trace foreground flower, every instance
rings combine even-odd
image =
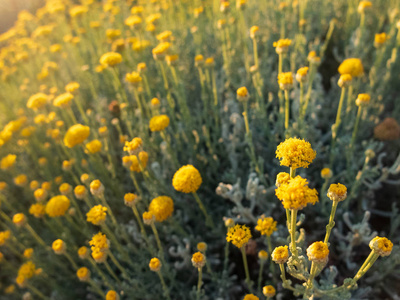
[[[90,273],[89,269],[85,267],[82,267],[78,269],[76,273],[78,278],[81,282],[85,282],[89,280],[90,278]]]
[[[16,160],[17,156],[13,154],[8,154],[8,155],[2,158],[0,162],[0,168],[3,170],[7,170],[13,166]]]
[[[149,124],[149,129],[153,132],[159,131],[163,131],[166,127],[167,128],[170,122],[170,120],[168,116],[166,115],[158,115],[153,117],[152,117]]]
[[[46,205],[46,206],[45,210],[47,215],[51,217],[57,217],[65,215],[70,206],[70,201],[66,196],[62,195],[58,195],[51,198]]]
[[[391,254],[393,246],[393,244],[390,240],[385,237],[381,237],[377,236],[370,241],[369,246],[371,249],[372,250],[380,256],[385,257],[383,256],[388,256]]]
[[[326,263],[328,259],[329,251],[327,244],[323,242],[319,241],[315,242],[308,247],[307,250],[307,255],[309,260],[313,262],[322,263]]]
[[[171,216],[174,210],[174,204],[172,198],[171,198],[167,196],[160,196],[155,198],[151,201],[151,202],[149,206],[149,212],[153,214],[158,222],[162,222],[164,221]]]
[[[353,77],[359,77],[364,74],[364,68],[362,63],[360,59],[356,58],[350,58],[345,60],[339,65],[338,71],[341,75],[345,74],[349,74]]]
[[[172,182],[173,187],[178,191],[185,193],[193,193],[197,191],[200,186],[202,182],[202,178],[199,172],[194,166],[190,165],[187,165],[182,167],[174,174]]]
[[[204,254],[200,252],[193,253],[191,261],[194,267],[199,268],[205,267],[204,266],[206,262],[206,258]]]
[[[279,54],[287,53],[291,44],[291,40],[289,39],[281,39],[276,42],[273,43],[273,47],[277,48],[276,49],[276,53]]]
[[[347,196],[347,188],[343,184],[337,183],[339,184],[331,184],[328,190],[328,192],[327,196],[333,201],[337,201],[339,202],[345,200]]]
[[[318,200],[318,194],[316,190],[308,187],[308,181],[300,176],[296,176],[296,177],[289,180],[288,182],[281,185],[275,190],[276,195],[283,205],[285,209],[291,209],[298,210],[303,208],[309,204],[314,205]]]
[[[64,137],[64,143],[66,147],[71,148],[77,145],[81,144],[89,137],[90,133],[90,127],[79,124],[77,124],[70,127]]]
[[[234,245],[239,248],[241,248],[246,245],[252,236],[249,227],[242,225],[237,224],[237,225],[228,229],[226,240]]]
[[[149,267],[151,271],[156,272],[158,272],[161,268],[162,265],[160,260],[157,258],[152,258],[149,263]]]
[[[107,215],[107,208],[101,205],[97,205],[97,206],[92,207],[86,215],[87,217],[87,222],[89,222],[93,224],[94,225],[101,225],[105,222]]]
[[[275,248],[271,255],[272,260],[276,263],[279,264],[283,264],[287,262],[289,255],[288,246],[280,246]]]
[[[304,140],[296,138],[289,138],[279,144],[276,151],[276,157],[280,160],[280,164],[284,166],[291,167],[292,169],[296,169],[301,167],[308,168],[309,164],[314,160],[316,156],[316,152],[312,148],[310,143]]]

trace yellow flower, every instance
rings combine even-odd
[[[164,57],[171,45],[169,42],[163,42],[161,43],[155,47],[152,51],[154,59],[161,59]]]
[[[89,252],[87,247],[83,246],[79,248],[77,254],[78,252],[78,256],[81,258],[79,259],[86,259],[88,256]]]
[[[337,183],[339,184],[331,184],[328,190],[327,196],[333,201],[339,201],[337,202],[343,201],[346,199],[347,195],[347,188],[343,184]]]
[[[7,294],[11,294],[14,293],[15,289],[15,285],[12,284],[12,285],[7,286],[4,291],[6,295]]]
[[[323,168],[321,171],[321,177],[324,179],[328,179],[332,177],[333,175],[332,170],[329,168]]]
[[[112,290],[109,290],[106,295],[106,296],[105,300],[119,300],[120,298],[116,291]]]
[[[18,213],[13,216],[12,221],[15,225],[20,227],[21,226],[25,225],[27,221],[26,216],[22,213]]]
[[[248,91],[246,87],[240,87],[237,91],[237,98],[239,102],[243,102],[248,101],[249,97],[249,95]]]
[[[148,153],[144,151],[140,151],[138,155],[133,155],[129,156],[130,164],[130,170],[133,172],[141,172],[142,168],[146,168],[148,160]],[[139,163],[140,160],[140,165]]]
[[[232,242],[232,244],[239,248],[241,248],[246,245],[252,236],[250,230],[247,226],[238,224],[233,227],[229,228],[226,239],[228,242]]]
[[[0,162],[0,168],[3,170],[7,170],[13,166],[16,160],[17,156],[13,154],[8,154],[8,155],[2,158]]]
[[[369,94],[365,93],[361,93],[363,94],[358,94],[358,96],[356,100],[356,105],[359,106],[364,107],[362,106],[367,106],[369,103],[371,98]]]
[[[283,72],[285,73],[280,73],[278,76],[278,81],[280,88],[280,89],[284,90],[288,90],[293,87],[293,74],[290,72]]]
[[[271,236],[273,232],[274,232],[278,229],[276,228],[277,222],[271,217],[263,217],[263,215],[261,219],[260,217],[257,221],[257,226],[254,228],[258,231],[260,231],[261,235]]]
[[[142,82],[142,78],[138,72],[134,71],[131,73],[127,73],[125,77],[126,81],[127,81],[135,85],[137,85]]]
[[[166,115],[158,115],[151,118],[149,124],[149,129],[153,132],[159,131],[163,131],[169,125],[170,121],[169,117]]]
[[[65,253],[66,249],[66,245],[64,241],[60,239],[56,239],[52,244],[52,248],[55,253],[59,255],[61,255]]]
[[[365,9],[372,7],[372,2],[370,1],[360,1],[359,5],[358,6],[358,12],[361,13],[359,14],[364,13]]]
[[[296,169],[301,167],[306,168],[308,167],[310,163],[314,160],[316,156],[316,152],[311,148],[311,144],[302,139],[294,138],[290,138],[279,144],[276,151],[276,157],[280,160],[280,164],[284,166],[291,167],[292,169]]]
[[[296,177],[289,180],[288,182],[281,185],[275,190],[276,195],[283,205],[285,209],[296,209],[296,210],[304,208],[308,204],[310,203],[314,205],[318,200],[318,194],[316,190],[308,187],[307,179],[305,179],[300,176],[296,176]]]
[[[245,300],[259,300],[259,297],[258,297],[253,294],[248,294],[242,299]]]
[[[80,16],[88,12],[88,7],[81,5],[74,5],[69,11],[69,13],[72,18]]]
[[[153,213],[148,211],[146,213],[145,211],[142,215],[143,222],[147,225],[150,225],[154,223],[155,219],[155,217]]]
[[[264,286],[263,289],[263,295],[266,297],[274,297],[276,294],[276,292],[275,288],[271,285],[267,285],[269,286]]]
[[[317,241],[319,242],[315,242],[308,247],[307,250],[307,255],[309,260],[314,262],[321,263],[326,263],[328,259],[329,252],[328,245],[321,241]]]
[[[106,252],[102,252],[100,249],[96,248],[94,249],[92,249],[92,254],[91,252],[92,257],[96,262],[97,263],[103,263],[105,262],[107,258],[107,254]]]
[[[64,183],[60,185],[59,190],[62,195],[67,195],[72,191],[72,187],[68,183]]]
[[[158,108],[160,105],[160,100],[157,98],[152,98],[150,103],[153,108]]]
[[[79,89],[80,85],[78,82],[72,82],[68,83],[65,87],[65,91],[71,93],[73,93]]]
[[[364,70],[363,65],[360,59],[356,58],[350,58],[345,60],[339,65],[338,71],[341,75],[345,74],[349,74],[353,77],[358,77],[364,74]]]
[[[128,193],[124,195],[124,204],[129,207],[131,207],[135,206],[140,199],[136,194],[130,193]]]
[[[11,231],[9,230],[4,231],[0,232],[0,246],[3,246],[10,237],[11,233]]]
[[[255,38],[256,34],[259,30],[259,27],[257,26],[252,26],[250,29],[250,36],[253,40]]]
[[[204,242],[199,242],[197,245],[198,252],[199,251],[203,253],[206,252],[207,248],[207,244]]]
[[[381,237],[377,236],[370,241],[369,246],[371,249],[372,250],[380,256],[384,257],[385,256],[389,256],[391,253],[393,246],[393,244],[390,240],[385,237]]]
[[[342,88],[345,88],[351,85],[352,81],[352,76],[349,74],[345,74],[341,75],[338,81],[338,86]]]
[[[192,165],[186,165],[182,167],[177,171],[176,172],[173,177],[172,184],[175,189],[176,190],[185,193],[193,193],[197,191],[200,186],[202,182],[202,178],[198,170]]]
[[[27,106],[27,107],[36,111],[37,110],[41,108],[46,104],[48,100],[48,96],[46,94],[42,93],[38,93],[33,95],[28,99]]]
[[[142,147],[143,143],[142,139],[138,137],[136,137],[129,142],[125,142],[125,146],[124,146],[123,150],[128,152],[132,155],[133,154]]]
[[[68,93],[64,93],[58,96],[53,100],[53,104],[54,106],[64,108],[68,106],[70,102],[74,97],[71,93],[67,92]]]
[[[51,198],[46,205],[45,210],[47,215],[51,217],[57,217],[65,215],[70,206],[70,201],[66,196],[62,195],[58,195]]]
[[[107,208],[101,205],[97,205],[93,207],[92,207],[86,215],[87,217],[87,222],[89,222],[95,225],[100,225],[104,223],[106,219],[107,216],[106,211],[107,213]]]
[[[296,74],[296,80],[299,82],[305,82],[307,79],[308,69],[310,68],[306,67],[303,67],[299,69],[298,70]]]
[[[104,54],[103,54],[100,59],[100,64],[104,66],[114,66],[122,62],[122,55],[116,52],[109,52]]]
[[[96,248],[103,252],[104,252],[109,249],[110,245],[110,243],[105,234],[103,234],[100,232],[95,235],[94,235],[89,243],[93,252],[95,248]]]
[[[79,124],[77,124],[70,127],[64,137],[64,143],[66,147],[71,148],[77,145],[81,144],[89,137],[90,133],[90,127]]]
[[[23,255],[25,258],[29,259],[33,256],[34,250],[33,248],[28,248],[24,250]]]
[[[278,54],[287,53],[291,44],[291,40],[289,39],[281,39],[276,42],[273,43],[273,45],[276,49],[276,53]]]
[[[20,276],[24,278],[24,279],[28,279],[32,278],[35,274],[36,270],[36,266],[35,265],[32,261],[25,262],[27,263],[22,264],[18,271],[18,276]]]
[[[150,270],[154,272],[158,272],[161,268],[162,265],[160,260],[157,258],[152,258],[150,261],[149,266]]]
[[[278,187],[279,187],[283,184],[287,183],[289,181],[290,177],[289,173],[283,172],[281,172],[277,174],[276,183],[274,184]]]
[[[268,259],[268,254],[265,250],[261,250],[260,252],[259,250],[258,256],[260,260],[265,261]]]
[[[81,282],[85,282],[89,280],[90,278],[90,273],[89,269],[85,267],[82,267],[77,270],[76,274],[78,278]]]
[[[90,154],[94,154],[100,152],[102,148],[102,142],[100,140],[96,139],[86,144],[86,149]]]
[[[176,65],[177,60],[178,62],[179,56],[180,55],[174,54],[172,55],[167,55],[165,58],[165,62],[166,60],[167,64],[171,66]]]
[[[25,174],[22,174],[18,175],[18,176],[14,178],[14,183],[19,186],[21,187],[25,186],[28,180],[26,175]]]
[[[155,37],[159,40],[159,41],[164,42],[168,40],[172,35],[172,32],[170,31],[164,31],[162,32]]]
[[[29,213],[32,215],[37,218],[42,218],[45,214],[45,205],[38,203],[36,204],[32,204],[29,209]]]
[[[206,258],[204,254],[200,252],[193,253],[191,261],[194,267],[199,268],[205,267],[204,266],[206,262]]]
[[[151,202],[149,206],[149,212],[153,214],[158,222],[162,222],[164,221],[171,216],[174,210],[174,204],[172,198],[171,198],[167,196],[160,196],[155,198],[151,201]]]
[[[374,46],[377,48],[381,47],[390,37],[385,33],[381,33],[379,34],[375,34],[374,42]]]
[[[286,263],[288,260],[289,255],[288,246],[284,245],[286,246],[280,246],[275,248],[272,253],[271,256],[272,259],[275,263],[280,264]]]

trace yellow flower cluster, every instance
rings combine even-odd
[[[172,182],[173,187],[178,191],[185,193],[192,193],[196,192],[202,183],[202,178],[199,171],[192,165],[187,165],[182,167],[174,174]]]
[[[130,154],[134,154],[134,152],[142,147],[143,143],[142,139],[138,137],[136,137],[131,140],[133,141],[127,142],[129,141],[125,142],[125,146],[124,146],[123,150],[129,152]]]
[[[331,184],[328,190],[327,197],[333,201],[337,201],[339,202],[345,200],[347,196],[347,188],[343,184],[337,183],[339,184]]]
[[[170,122],[170,120],[168,116],[166,115],[159,115],[155,116],[150,119],[149,126],[150,131],[154,132],[161,131],[162,131],[166,128],[167,128]]]
[[[308,168],[309,164],[314,160],[316,156],[316,152],[312,148],[310,143],[298,138],[289,138],[283,142],[278,145],[276,152],[276,157],[280,160],[280,164],[284,166],[291,167],[292,169],[296,169],[301,167]]]
[[[77,124],[70,127],[64,137],[64,143],[66,147],[71,148],[77,145],[81,144],[89,137],[90,133],[90,127],[79,124]]]
[[[102,148],[102,142],[100,140],[96,139],[90,142],[85,145],[86,149],[90,154],[94,154],[100,152]]]
[[[45,210],[47,215],[51,217],[57,217],[65,215],[70,206],[70,201],[66,196],[62,195],[58,195],[51,198],[46,205]]]
[[[64,108],[68,106],[70,102],[74,97],[72,93],[66,92],[68,93],[64,93],[58,96],[53,100],[53,104],[54,106]]]
[[[292,72],[283,72],[278,75],[278,82],[280,89],[284,90],[288,90],[293,87],[293,76]]]
[[[122,62],[122,55],[116,52],[109,52],[104,54],[103,54],[100,59],[100,64],[107,67],[108,66],[112,67]]]
[[[250,230],[250,228],[244,225],[240,225],[238,224],[233,227],[229,228],[226,239],[228,243],[229,242],[230,242],[234,245],[239,248],[241,248],[247,244],[248,243],[252,236]]]
[[[314,262],[321,263],[326,263],[328,259],[329,251],[328,246],[325,242],[317,241],[319,242],[315,242],[308,247],[307,250],[307,255],[309,260]]]
[[[157,258],[152,258],[150,261],[149,266],[150,270],[154,272],[158,272],[161,268],[162,265],[160,260]]]
[[[32,204],[29,209],[29,213],[32,215],[37,218],[40,218],[44,216],[46,212],[45,211],[45,205],[38,203],[34,204]]]
[[[161,222],[165,221],[165,220],[171,216],[174,210],[174,204],[172,198],[171,198],[167,196],[160,196],[155,198],[151,201],[151,202],[149,206],[149,212],[153,214],[155,217],[156,221]]]
[[[301,177],[301,176],[297,176],[292,178],[286,183],[281,184],[275,191],[276,195],[283,205],[285,209],[294,209],[298,210],[303,208],[309,204],[314,205],[318,200],[318,194],[316,190],[308,187],[307,179]]]
[[[393,245],[393,244],[390,240],[385,237],[381,237],[377,236],[370,241],[369,246],[371,249],[372,250],[380,256],[382,256],[382,257],[390,255],[392,251]]]
[[[282,264],[287,262],[289,255],[288,246],[280,246],[275,248],[271,255],[272,260],[276,263],[278,264]]]
[[[271,236],[273,232],[274,232],[278,229],[276,228],[277,222],[271,217],[262,217],[257,220],[257,226],[254,228],[258,231],[260,231],[261,235]]]
[[[97,205],[93,207],[92,207],[86,215],[87,219],[87,222],[89,222],[93,224],[94,225],[101,225],[105,222],[107,215],[107,208],[101,205]]]
[[[364,107],[362,106],[367,106],[369,103],[371,99],[370,95],[366,93],[361,93],[363,94],[358,94],[358,96],[356,100],[356,105],[359,106]]]
[[[281,39],[273,43],[273,45],[276,49],[276,51],[278,54],[287,53],[288,51],[288,49],[291,44],[291,40],[289,39]]]
[[[192,257],[191,261],[194,267],[199,268],[205,267],[204,266],[206,262],[206,258],[205,255],[201,252],[197,252],[193,254]]]
[[[339,66],[338,71],[341,75],[348,74],[352,76],[353,77],[358,77],[364,74],[364,68],[361,60],[357,58],[351,58],[344,60]]]
[[[259,297],[258,297],[253,294],[248,294],[242,299],[245,300],[259,300]]]

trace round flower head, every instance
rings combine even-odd
[[[231,228],[231,227],[235,226],[235,221],[231,218],[225,218],[224,216],[224,224],[227,228]]]
[[[72,82],[68,83],[65,87],[65,91],[71,93],[73,93],[79,89],[80,85],[78,82]]]
[[[365,93],[361,93],[363,94],[359,94],[356,100],[356,105],[362,107],[367,106],[369,103],[371,98],[369,94]]]
[[[281,39],[276,42],[273,43],[273,45],[276,49],[276,53],[279,54],[287,53],[291,44],[291,40],[289,39]]]
[[[361,60],[357,58],[351,58],[344,60],[339,66],[338,71],[341,75],[348,74],[352,76],[353,77],[358,77],[364,74],[364,69]]]
[[[194,166],[190,165],[186,165],[182,167],[177,171],[176,172],[173,177],[172,184],[175,189],[176,190],[185,193],[193,193],[197,191],[200,186],[202,182],[202,178],[199,172]]]
[[[148,212],[143,212],[142,216],[144,224],[149,225],[154,224],[155,218],[154,214],[152,212],[146,211]]]
[[[253,40],[256,36],[256,34],[259,30],[259,27],[257,26],[252,26],[250,29],[250,36]]]
[[[30,259],[31,258],[32,258],[34,251],[34,249],[32,248],[28,248],[24,250],[23,254],[24,258]]]
[[[286,246],[280,246],[275,248],[272,253],[271,256],[272,260],[276,263],[279,264],[283,264],[287,262],[288,260],[289,255],[288,246],[284,245]]]
[[[144,151],[140,151],[138,155],[133,155],[129,156],[129,163],[126,165],[129,165],[130,170],[134,172],[141,172],[142,170],[142,169],[146,168],[148,160],[148,153]],[[139,162],[140,160],[140,164]]]
[[[279,172],[277,176],[275,185],[278,187],[282,185],[283,184],[287,183],[289,181],[290,177],[289,173],[283,172]]]
[[[307,249],[307,255],[309,260],[318,263],[326,263],[328,260],[329,251],[328,246],[327,244],[321,241],[317,241],[310,245]]]
[[[27,263],[22,264],[18,271],[18,276],[21,276],[25,278],[25,279],[29,279],[33,277],[36,273],[37,270],[35,264],[31,261],[25,262]]]
[[[374,45],[377,49],[378,48],[382,47],[385,42],[390,38],[386,33],[381,33],[379,34],[375,34]]]
[[[259,297],[258,297],[253,294],[248,294],[242,299],[245,300],[259,300]]]
[[[89,222],[93,224],[94,225],[102,225],[105,221],[107,216],[106,211],[107,213],[107,208],[101,205],[97,205],[93,207],[92,207],[86,215],[87,217],[87,222]]]
[[[328,190],[327,196],[333,201],[337,201],[339,202],[345,200],[347,197],[347,188],[343,184],[337,183],[339,184],[331,184]]]
[[[34,204],[32,204],[29,209],[29,213],[32,215],[37,218],[42,218],[45,214],[45,205],[38,203]]]
[[[204,266],[206,262],[206,258],[204,254],[200,252],[193,253],[191,261],[194,267],[199,268],[205,267]]]
[[[261,250],[260,252],[259,250],[258,256],[260,260],[265,261],[268,259],[268,254],[265,250]]]
[[[311,203],[313,206],[318,200],[318,194],[316,190],[308,187],[307,179],[305,179],[300,176],[295,176],[297,177],[291,179],[286,183],[279,186],[275,191],[277,197],[282,203],[285,209],[303,209],[306,205]]]
[[[106,295],[106,296],[105,300],[119,300],[120,298],[120,297],[117,292],[113,290],[109,290]]]
[[[35,190],[34,193],[33,192],[35,198],[37,202],[41,202],[45,201],[48,195],[48,194],[47,190],[46,190],[42,188],[39,188]]]
[[[240,87],[237,91],[237,98],[239,102],[244,102],[248,101],[250,96],[248,91],[246,87]]]
[[[332,170],[329,168],[323,168],[321,171],[321,177],[324,179],[328,179],[332,177],[333,175]]]
[[[97,263],[104,263],[106,261],[107,257],[107,252],[104,252],[97,248],[93,248],[95,249],[92,249],[92,254],[91,252],[92,257],[95,261]]]
[[[110,243],[105,234],[103,234],[100,232],[96,234],[95,234],[89,242],[89,245],[91,245],[92,250],[97,249],[98,249],[103,252],[104,252],[109,249],[110,245]]]
[[[87,190],[85,186],[83,185],[79,185],[74,188],[74,194],[77,199],[82,200],[86,197],[87,193]]]
[[[257,226],[254,228],[258,231],[260,231],[261,235],[271,236],[273,232],[274,232],[278,229],[276,228],[277,222],[271,217],[267,217],[263,216],[257,220]]]
[[[166,115],[159,115],[155,116],[150,119],[149,126],[150,131],[154,132],[166,130],[164,129],[167,128],[170,122],[170,120],[168,116]]]
[[[0,246],[3,246],[10,237],[11,232],[8,230],[0,232]]]
[[[159,99],[157,98],[152,98],[150,103],[153,109],[154,108],[158,108],[160,105],[161,104]]]
[[[153,214],[155,217],[156,221],[161,222],[165,221],[165,220],[171,216],[174,210],[174,204],[172,198],[171,198],[167,196],[160,196],[155,198],[151,201],[151,202],[149,206],[149,212]]]
[[[311,144],[302,139],[294,138],[289,138],[279,144],[276,151],[276,157],[280,160],[280,164],[284,166],[291,167],[292,169],[296,169],[301,167],[308,168],[309,164],[314,160],[316,156],[316,152],[311,148]]]
[[[94,140],[90,142],[85,145],[86,151],[91,154],[94,154],[100,152],[102,148],[102,142],[97,139]]]
[[[129,207],[131,207],[135,206],[140,199],[136,194],[130,193],[128,193],[124,195],[124,204]]]
[[[24,226],[27,222],[26,216],[22,213],[18,213],[13,216],[12,221],[16,226],[20,227]]]
[[[109,52],[104,54],[103,54],[100,59],[100,64],[104,66],[114,66],[122,62],[122,55],[116,52]]]
[[[13,181],[14,181],[14,182],[17,186],[24,187],[26,184],[28,180],[26,175],[25,174],[21,174],[16,177],[15,177]]]
[[[60,185],[59,190],[62,195],[67,195],[72,191],[72,187],[68,183],[64,183]]]
[[[57,107],[65,108],[69,106],[69,104],[74,97],[72,93],[66,92],[68,93],[64,93],[56,97],[53,101],[53,105]]]
[[[89,136],[90,132],[90,127],[79,124],[77,124],[70,127],[64,137],[64,142],[65,146],[69,148],[73,148],[75,146],[83,143]]]
[[[46,205],[46,206],[45,210],[47,215],[51,217],[57,217],[65,215],[70,206],[70,201],[66,196],[62,195],[58,195],[51,198]]]
[[[370,1],[360,1],[359,5],[358,6],[358,13],[360,13],[360,14],[365,12],[365,9],[367,9],[371,7],[372,7],[372,2]]]
[[[135,86],[137,86],[142,82],[142,78],[138,72],[134,71],[131,73],[127,73],[125,77],[126,81],[131,83]]]
[[[306,67],[303,67],[299,69],[298,70],[296,74],[296,80],[299,82],[303,83],[307,80],[308,70],[310,68]]]
[[[226,240],[236,246],[236,247],[241,248],[246,245],[252,236],[250,230],[247,226],[238,224],[228,229]]]
[[[199,242],[197,245],[197,250],[203,253],[205,253],[207,249],[207,244],[204,242]]]
[[[152,258],[150,261],[149,266],[150,270],[154,272],[158,272],[161,268],[162,265],[160,260],[157,258]]]
[[[48,96],[46,94],[42,93],[38,93],[33,95],[28,99],[27,106],[29,108],[36,111],[37,110],[41,108],[46,104],[48,100]]]
[[[284,90],[288,90],[292,88],[293,86],[293,76],[292,72],[283,72],[285,73],[280,73],[278,76],[278,81],[280,89]]]
[[[351,85],[352,81],[352,76],[349,74],[345,74],[341,75],[338,81],[338,86],[342,88],[345,88]]]
[[[154,59],[159,60],[163,59],[165,56],[167,52],[171,45],[169,42],[163,42],[161,43],[155,47],[152,51]]]
[[[81,282],[85,282],[89,280],[90,278],[90,273],[89,269],[85,267],[82,267],[77,270],[76,274],[78,278]]]
[[[272,285],[268,285],[263,287],[263,295],[266,297],[274,297],[276,295],[276,291],[274,287]]]
[[[87,259],[89,255],[89,252],[87,247],[83,246],[79,248],[77,253],[78,253],[79,258],[82,259]]]
[[[377,236],[370,241],[369,246],[371,249],[372,250],[380,256],[385,257],[383,256],[388,256],[391,254],[393,246],[393,244],[390,240],[385,237],[381,237]]]
[[[100,180],[93,180],[90,184],[90,191],[92,195],[97,196],[102,196],[104,193],[104,187]]]
[[[125,142],[125,146],[124,146],[123,150],[129,152],[129,154],[133,155],[140,151],[142,148],[143,142],[141,138],[137,137],[136,137],[129,142]]]
[[[55,253],[55,254],[60,255],[65,254],[66,249],[66,245],[65,242],[60,239],[56,239],[52,244],[52,248]]]
[[[8,155],[2,158],[0,162],[0,168],[3,170],[7,170],[13,166],[16,160],[17,156],[13,154],[8,154]]]

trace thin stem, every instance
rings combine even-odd
[[[73,266],[74,270],[78,270],[79,268],[75,262],[70,255],[66,252],[65,254],[64,252],[64,255],[68,260],[71,264]]]
[[[29,224],[26,224],[25,226],[30,233],[35,239],[38,243],[44,247],[46,247],[47,246],[45,242],[43,240],[34,230]]]
[[[107,296],[104,293],[91,278],[90,280],[89,278],[88,282],[91,286],[96,292],[98,294],[102,297],[104,298]]]
[[[285,281],[286,281],[285,271],[284,264],[282,263],[279,264],[280,267],[282,280]]]
[[[260,266],[258,278],[258,294],[261,294],[262,282],[262,275],[265,262],[264,260],[260,260]]]
[[[284,91],[285,99],[285,129],[287,130],[289,127],[289,111],[290,105],[289,96],[289,92],[286,88]]]
[[[198,269],[198,282],[197,287],[196,300],[199,300],[201,295],[202,279],[202,269],[200,266]]]
[[[296,237],[296,232],[297,214],[297,210],[295,209],[291,209],[291,228],[290,232],[291,238],[291,250],[292,254],[296,259],[298,254],[297,253],[296,240],[295,235]]]
[[[325,244],[327,244],[332,230],[335,225],[334,219],[338,203],[338,201],[333,201],[332,206],[331,212],[328,225],[326,227],[326,233],[324,241]]]
[[[106,268],[109,273],[118,283],[119,284],[121,284],[121,282],[117,276],[114,272],[111,267],[106,260],[105,262],[104,260],[104,264]]]
[[[198,204],[199,208],[200,208],[206,219],[206,225],[210,227],[210,228],[214,228],[214,224],[212,219],[208,214],[204,205],[198,195],[197,192],[193,192],[195,193],[192,193],[195,199]]]
[[[154,234],[158,248],[162,262],[165,264],[164,252],[163,249],[161,241],[159,237],[159,235],[156,227],[153,221],[151,224],[151,227]]]
[[[121,265],[110,250],[109,249],[108,253],[115,266],[119,269],[125,278],[128,279],[129,277],[126,271]]]
[[[49,300],[50,298],[46,296],[35,287],[28,283],[26,283],[27,288],[30,290],[40,298],[45,300]]]
[[[164,292],[164,296],[169,300],[171,299],[169,294],[169,290],[167,286],[161,273],[161,271],[157,271],[157,273],[159,277],[162,284],[162,287]]]
[[[350,146],[350,151],[352,151],[354,146],[355,140],[356,142],[356,138],[358,131],[358,129],[361,117],[362,107],[363,106],[359,106],[357,113],[355,125],[353,130],[351,143]]]
[[[240,248],[241,250],[243,261],[246,277],[246,281],[248,288],[251,293],[253,292],[252,289],[252,284],[249,273],[249,269],[248,267],[246,254],[245,250],[245,246],[243,246]]]

